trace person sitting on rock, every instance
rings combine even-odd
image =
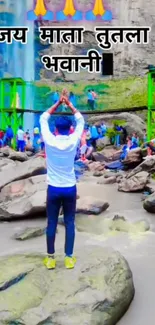
[[[132,136],[132,143],[133,145],[137,145],[138,148],[139,144],[139,138],[136,132],[134,132]]]
[[[134,149],[133,146],[132,142],[132,138],[128,136],[126,140],[127,143],[124,145],[120,152],[121,152],[120,159],[121,161],[125,159],[127,156],[129,151],[133,149]]]
[[[151,156],[151,155],[155,154],[155,139],[152,139],[152,140],[143,144],[143,146],[146,146],[147,148],[147,156]]]
[[[30,136],[28,136],[26,140],[26,141],[25,145],[26,143],[25,150],[27,151],[31,151],[32,152],[33,151],[33,147],[32,142]]]
[[[84,119],[80,112],[74,107],[63,92],[63,94],[58,101],[49,109],[41,115],[40,119],[41,131],[45,145],[47,172],[47,182],[48,186],[47,193],[47,217],[48,221],[47,230],[47,256],[44,261],[45,266],[49,269],[54,269],[56,266],[56,262],[54,254],[55,252],[55,240],[59,214],[61,206],[62,204],[64,215],[64,220],[66,232],[65,249],[65,265],[67,269],[73,269],[77,260],[73,256],[73,252],[75,236],[75,223],[76,201],[76,178],[74,168],[74,162],[77,150],[77,147],[81,138],[84,128]],[[49,128],[49,120],[51,116],[62,103],[65,103],[70,109],[74,115],[76,122],[75,132],[69,135],[70,128],[72,123],[70,119],[66,116],[61,116],[57,118],[55,123],[58,134],[57,136],[52,134]]]
[[[132,144],[130,148],[130,150],[133,149],[135,149],[139,147],[139,145],[137,139],[133,139],[135,140],[132,140]]]
[[[131,147],[131,138],[128,137],[127,143],[124,145],[121,151],[120,159],[121,161],[125,159],[126,158],[129,151]]]

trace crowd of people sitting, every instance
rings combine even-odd
[[[41,152],[44,153],[44,143],[40,131],[39,127],[35,127],[33,131],[33,137],[29,135],[31,131],[27,130],[26,133],[20,125],[15,136],[11,126],[7,127],[6,131],[0,130],[0,148],[6,146],[13,147],[13,142],[15,139],[16,145],[16,150],[21,152],[28,151],[35,153]],[[127,133],[126,128],[115,124],[114,128],[117,132],[112,140],[111,138],[112,144],[118,148],[121,146],[120,153],[120,160],[123,161],[126,157],[129,151],[136,148],[141,146],[146,147],[148,151],[148,155],[152,155],[155,151],[155,139],[149,142],[147,140],[146,132],[144,132],[144,138],[140,140],[136,132],[129,136]],[[80,159],[83,161],[90,158],[93,151],[96,151],[97,145],[97,140],[102,139],[106,136],[108,131],[108,126],[104,123],[91,125],[86,124],[77,150],[77,154],[76,159]],[[70,129],[70,134],[74,132],[74,128],[72,125]],[[57,136],[57,129],[52,132]]]

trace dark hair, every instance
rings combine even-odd
[[[57,118],[55,122],[56,129],[58,130],[59,134],[65,135],[69,133],[71,125],[72,125],[72,123],[69,117],[65,116],[61,116]]]
[[[22,126],[20,124],[19,129],[22,129]]]

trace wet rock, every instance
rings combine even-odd
[[[148,194],[153,194],[155,191],[155,180],[150,178],[148,183],[145,189],[147,193],[148,192],[150,193]]]
[[[140,173],[142,171],[149,172],[154,170],[155,168],[155,156],[149,156],[151,157],[145,160],[138,166],[131,171],[127,176],[127,178],[129,178],[137,174],[138,173]]]
[[[99,177],[103,176],[103,172],[99,171],[95,171],[93,174],[93,176],[98,177]]]
[[[145,201],[145,199],[151,194],[148,192],[143,192],[142,196],[141,197],[141,201]]]
[[[142,162],[142,149],[140,148],[135,148],[137,149],[130,150],[127,155],[127,157],[123,160],[123,164],[129,166],[133,164],[137,163],[137,164]]]
[[[112,220],[115,221],[119,220],[126,221],[126,220],[123,216],[117,215],[115,215]]]
[[[145,200],[143,204],[144,209],[148,212],[153,213],[155,213],[155,193],[154,193],[150,195],[145,199]]]
[[[96,183],[99,184],[112,184],[116,183],[116,176],[112,176],[107,178],[105,177],[100,178],[98,182]]]
[[[89,196],[91,197],[87,196],[89,197],[84,197],[79,199],[77,202],[76,212],[79,213],[88,214],[92,214],[97,215],[104,211],[108,209],[110,203],[104,202],[96,198]]]
[[[39,157],[37,158],[33,158],[21,164],[14,166],[9,166],[11,167],[7,169],[7,174],[5,171],[1,171],[0,174],[0,189],[1,189],[6,185],[14,181],[24,179],[32,176],[41,174],[46,173],[46,163],[44,158]]]
[[[59,266],[54,272],[47,272],[42,262],[42,256],[28,255],[17,255],[5,258],[1,258],[0,268],[1,280],[0,287],[2,288],[0,292],[0,318],[2,323],[9,324],[13,324],[36,325],[49,323],[65,325],[73,324],[76,325],[83,324],[94,325],[101,324],[112,325],[117,323],[127,310],[134,296],[135,291],[133,282],[132,273],[126,260],[120,253],[108,248],[101,248],[96,246],[77,251],[78,262],[75,269],[70,272],[66,272],[62,262],[63,258],[61,255],[58,259]]]
[[[22,241],[33,238],[38,237],[44,235],[46,231],[46,227],[28,227],[20,231],[13,236],[13,238],[17,240]]]
[[[140,172],[134,176],[127,179],[128,178],[125,178],[121,179],[118,185],[118,190],[124,192],[135,192],[144,190],[144,188],[145,188],[149,178],[149,174],[146,172]]]
[[[28,157],[26,153],[25,152],[21,152],[11,151],[8,157],[8,158],[16,161],[20,161],[23,162],[28,160]]]

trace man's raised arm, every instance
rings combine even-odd
[[[51,132],[49,128],[49,119],[50,117],[56,110],[60,105],[61,103],[61,101],[59,101],[55,104],[45,112],[41,115],[40,120],[41,132],[43,139],[45,143],[51,145],[53,140],[54,140],[55,137],[54,136]]]
[[[76,123],[76,127],[73,134],[72,135],[72,136],[76,136],[79,140],[81,138],[84,128],[84,126],[85,122],[83,117],[81,113],[76,109],[68,99],[66,99],[66,103],[74,115],[75,117]]]

